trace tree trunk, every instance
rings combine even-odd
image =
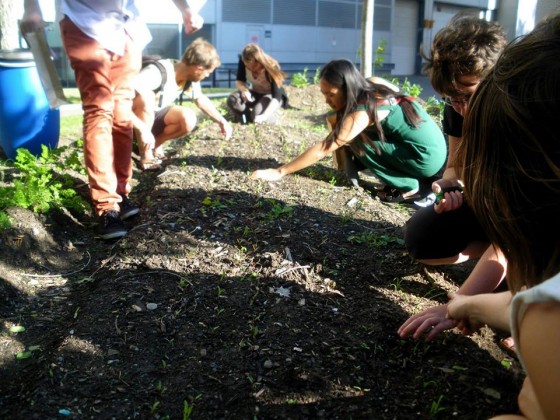
[[[363,76],[367,78],[372,76],[372,70],[373,30],[374,4],[374,0],[362,0],[362,6],[361,45],[362,52],[361,57],[361,66],[360,71]]]
[[[19,37],[18,20],[21,16],[15,16],[15,1],[9,0],[0,2],[0,49],[14,49],[19,47]]]

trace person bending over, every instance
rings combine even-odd
[[[460,190],[462,183],[456,171],[456,153],[462,142],[462,121],[469,111],[469,100],[481,82],[491,70],[507,42],[506,35],[497,23],[489,22],[469,13],[460,13],[435,35],[425,69],[435,90],[445,97],[443,128],[448,137],[449,151],[444,177],[431,185],[435,194],[446,190],[441,201],[418,210],[407,222],[405,228],[405,244],[409,253],[415,260],[428,265],[456,264],[475,258],[480,258],[474,269],[458,290],[458,294],[471,295],[493,291],[504,279],[507,262],[501,253],[489,244],[487,236],[469,206],[463,202],[463,196]],[[431,340],[444,331],[455,327],[456,323],[446,317],[447,308],[445,304],[429,308],[409,318],[398,330],[399,336],[419,338],[426,332],[426,340]]]
[[[253,178],[275,181],[286,175],[310,166],[340,148],[348,148],[357,159],[387,185],[400,190],[405,198],[418,192],[420,178],[433,176],[441,167],[445,159],[446,149],[443,135],[437,125],[414,98],[395,94],[393,90],[384,84],[376,84],[364,78],[349,60],[335,60],[328,63],[320,72],[320,89],[333,112],[326,118],[332,130],[325,140],[312,146],[292,161],[276,169],[257,170],[251,174]]]
[[[463,332],[470,333],[483,324],[511,331],[517,347],[518,355],[527,375],[518,398],[521,415],[500,416],[495,419],[558,419],[560,414],[560,400],[557,393],[560,388],[560,242],[560,135],[556,127],[560,109],[560,14],[556,14],[539,23],[531,33],[511,43],[504,51],[490,74],[481,84],[472,99],[463,132],[464,147],[459,152],[458,160],[465,186],[465,198],[480,221],[492,244],[502,250],[508,262],[507,280],[510,292],[453,297],[448,307],[448,316],[464,324]]]

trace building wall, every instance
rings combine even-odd
[[[248,42],[256,42],[262,45],[266,51],[282,63],[323,64],[335,58],[345,58],[360,63],[361,16],[362,0],[207,0],[205,6],[200,11],[205,21],[204,29],[188,37],[182,32],[180,15],[171,1],[155,2],[151,0],[139,0],[146,11],[145,16],[155,38],[146,50],[146,54],[156,54],[166,57],[179,57],[192,40],[199,36],[206,38],[215,45],[224,64],[234,66],[237,62],[239,53]],[[430,45],[434,35],[458,11],[471,8],[484,12],[490,7],[497,7],[493,14],[504,27],[510,38],[515,37],[520,9],[528,0],[375,0],[373,49],[383,41],[385,46],[382,56],[383,62],[394,65],[393,74],[404,75],[420,73],[422,64],[418,53],[420,44]],[[48,29],[49,44],[60,55],[56,60],[63,81],[72,81],[72,76],[65,59],[58,33],[58,25],[52,23]],[[534,16],[536,21],[559,6],[559,0],[535,0]],[[46,20],[54,19],[54,0],[40,0]]]
[[[236,62],[240,52],[247,43],[252,42],[258,43],[271,55],[281,62],[296,63],[323,63],[335,58],[347,58],[359,63],[360,55],[361,13],[362,0],[221,0],[217,6],[219,25],[215,42],[224,63]],[[393,5],[394,0],[376,0],[374,17],[375,23],[374,46],[383,38],[390,46]],[[385,57],[390,59],[390,50]]]
[[[419,24],[419,15],[420,11],[419,2],[412,0],[397,0],[395,4],[394,15],[395,14],[391,50],[391,60],[395,65],[393,73],[397,75],[410,75],[415,73],[416,58],[419,53],[418,42],[420,29]]]

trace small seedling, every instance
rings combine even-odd
[[[437,401],[432,401],[430,408],[430,413],[431,417],[436,415],[442,411],[444,411],[446,408],[442,406],[442,402],[445,396],[441,395],[440,395]]]
[[[161,403],[157,400],[149,406],[150,412],[151,414],[155,414],[159,408],[159,407]]]
[[[193,408],[193,405],[190,405],[188,401],[186,400],[184,400],[183,413],[183,420],[190,420]]]
[[[280,203],[274,203],[272,208],[267,214],[267,219],[272,220],[276,220],[284,216],[291,217],[293,213],[293,207],[289,205],[284,206]]]
[[[392,243],[403,245],[404,241],[400,238],[396,236],[377,232],[365,232],[358,235],[352,235],[347,238],[348,242],[359,244],[364,244],[369,247],[373,248],[378,247],[384,247]]]
[[[158,381],[155,386],[156,391],[161,395],[162,395],[167,391],[167,387],[160,381]]]

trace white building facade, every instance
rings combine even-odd
[[[223,63],[233,64],[237,62],[238,55],[246,43],[256,42],[281,63],[321,64],[336,58],[345,58],[360,63],[360,44],[362,0],[208,0],[201,11],[206,23],[202,34],[216,46]],[[421,70],[421,61],[418,52],[421,44],[429,45],[435,33],[445,25],[454,14],[465,9],[474,10],[486,19],[500,22],[511,39],[529,31],[542,17],[560,7],[560,0],[375,0],[373,47],[386,43],[382,60],[394,66],[392,73],[399,75],[418,74]],[[173,6],[170,1],[167,12],[161,8],[163,2],[157,2],[162,16],[149,15],[151,20],[165,22],[164,16],[173,16]],[[158,41],[156,36],[149,48],[158,54]],[[190,41],[189,37],[184,37],[179,48]]]

